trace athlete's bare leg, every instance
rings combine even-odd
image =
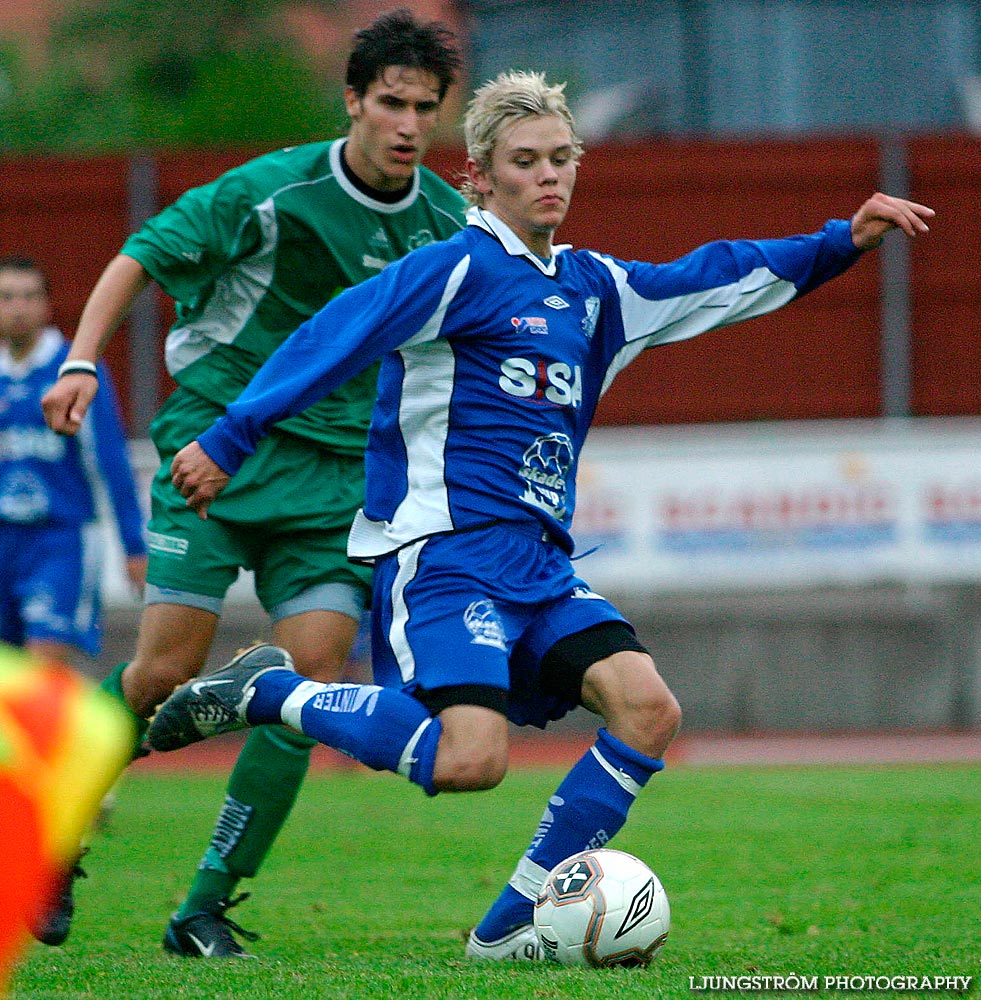
[[[146,605],[141,618],[135,656],[122,673],[122,686],[125,700],[137,715],[147,719],[159,704],[168,697],[175,687],[200,673],[206,663],[219,621],[218,615],[203,609],[167,603]]]

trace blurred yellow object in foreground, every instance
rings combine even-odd
[[[28,920],[44,906],[61,872],[73,864],[83,837],[105,795],[130,759],[135,733],[127,714],[113,699],[68,666],[35,658],[23,651],[0,643],[0,855],[3,859],[0,875],[0,993],[4,993],[14,964],[28,938]]]

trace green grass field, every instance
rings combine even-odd
[[[480,916],[509,874],[560,775],[554,770],[515,771],[495,791],[427,800],[418,790],[389,776],[354,772],[313,774],[249,901],[233,912],[243,925],[261,931],[257,962],[212,963],[176,959],[161,952],[160,939],[169,914],[179,901],[211,827],[223,787],[223,776],[132,773],[121,788],[116,811],[85,862],[91,878],[79,883],[79,912],[70,942],[61,950],[34,946],[13,978],[14,1000],[176,1000],[180,998],[271,1000],[426,998],[430,1000],[589,1000],[696,996],[689,977],[792,974],[822,977],[814,996],[855,996],[857,991],[824,988],[823,976],[974,975],[977,989],[981,951],[981,766],[672,768],[654,780],[614,845],[643,857],[659,873],[672,903],[672,933],[658,960],[647,970],[581,970],[542,965],[465,963],[461,936]],[[862,996],[912,995],[872,989]]]

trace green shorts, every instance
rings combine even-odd
[[[173,455],[211,423],[221,410],[180,389],[166,403],[150,430],[162,462],[152,486],[147,583],[158,601],[160,592],[203,596],[199,606],[219,609],[221,600],[242,569],[253,571],[257,598],[273,618],[284,617],[283,609],[311,610],[299,600],[304,593],[335,589],[337,584],[353,591],[362,607],[370,595],[371,569],[348,562],[346,548],[351,523],[364,498],[363,458],[323,450],[313,442],[275,431],[265,438],[211,506],[205,521],[189,508],[171,482],[170,467]],[[174,603],[197,603],[180,598]]]

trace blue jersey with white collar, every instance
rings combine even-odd
[[[100,386],[77,437],[58,435],[46,426],[40,404],[41,398],[57,379],[57,370],[68,354],[69,346],[57,329],[46,327],[28,356],[15,362],[6,344],[0,345],[0,524],[78,528],[96,519],[98,480],[102,481],[115,515],[123,548],[128,556],[144,555],[143,520],[111,379],[104,365],[98,364]]]
[[[486,210],[471,209],[466,230],[446,241],[414,251],[378,276],[338,296],[284,342],[219,421],[198,439],[204,449],[225,471],[233,474],[272,424],[305,408],[378,358],[383,357],[366,458],[366,501],[351,530],[349,555],[369,560],[427,535],[470,528],[494,520],[524,521],[539,526],[569,552],[578,456],[598,402],[619,371],[646,348],[690,338],[711,329],[770,312],[845,270],[859,257],[846,220],[832,220],[817,233],[776,240],[714,242],[664,265],[625,261],[595,252],[558,248],[548,263],[533,255],[507,226]]]

